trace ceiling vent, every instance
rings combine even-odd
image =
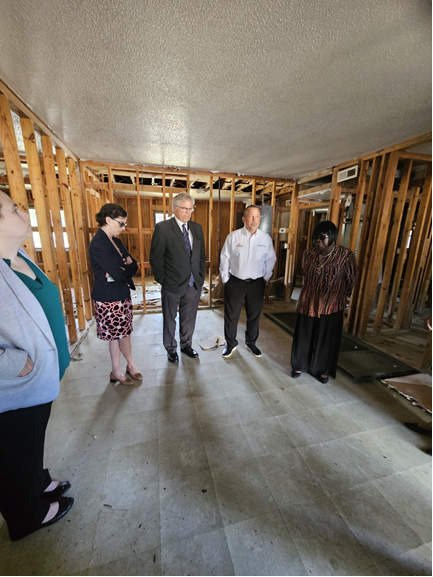
[[[356,165],[349,168],[339,171],[337,177],[337,183],[343,182],[357,177],[358,175],[358,165]]]

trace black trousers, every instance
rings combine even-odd
[[[41,498],[43,492],[51,482],[51,477],[48,470],[43,468],[45,433],[51,410],[51,403],[0,413],[0,511],[8,525],[9,535],[12,540],[17,540],[22,538],[36,530],[48,512],[49,502]]]
[[[237,327],[244,299],[247,319],[246,325],[245,340],[246,344],[255,344],[259,335],[259,324],[263,303],[264,293],[266,284],[263,278],[247,281],[231,276],[225,285],[224,290],[224,329],[226,342],[229,347],[237,346]]]
[[[201,293],[201,289],[187,286],[185,293],[173,293],[163,288],[161,292],[162,301],[163,323],[163,342],[164,346],[168,352],[176,352],[177,348],[177,342],[175,336],[177,311],[179,306],[179,328],[180,344],[181,348],[192,345],[192,340],[195,327],[197,312],[200,300]]]
[[[343,325],[344,310],[338,312],[318,317],[311,317],[298,313],[292,346],[291,357],[292,370],[301,371],[310,372],[313,376],[328,375],[335,378],[341,341],[341,337]]]

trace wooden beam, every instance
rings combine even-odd
[[[33,199],[37,217],[38,226],[41,242],[41,248],[44,272],[51,281],[60,289],[54,252],[50,213],[46,202],[44,186],[37,148],[33,122],[27,118],[20,118],[21,125],[26,154]]]
[[[357,276],[353,292],[352,291],[351,302],[357,303],[357,306],[351,307],[349,311],[347,322],[347,332],[356,334],[357,325],[361,312],[359,304],[361,302],[365,287],[367,271],[371,248],[369,245],[370,230],[373,230],[371,217],[373,210],[375,195],[380,172],[384,159],[374,158],[372,163],[370,179],[368,185],[366,197],[366,201],[361,232],[357,262]]]
[[[77,334],[68,268],[63,236],[63,230],[60,212],[60,203],[59,196],[51,138],[44,135],[41,136],[45,177],[54,232],[56,243],[56,252],[59,275],[62,291],[64,308],[65,314],[68,320],[68,329],[70,342],[73,343],[77,341]]]
[[[373,330],[378,333],[381,328],[384,311],[388,295],[393,267],[395,258],[402,218],[406,200],[412,165],[412,159],[405,162],[400,184],[398,196],[396,204],[394,208],[392,225],[390,237],[388,244],[385,264],[383,272],[382,281],[375,318]]]
[[[144,255],[144,245],[143,230],[142,209],[140,193],[139,188],[139,172],[140,171],[136,170],[137,201],[138,230],[139,241],[140,269],[142,284],[142,293],[143,297],[142,302],[143,308],[143,312],[146,312],[146,306],[145,283],[145,268],[143,264],[145,260]]]
[[[368,161],[364,161],[361,166],[358,182],[358,191],[355,199],[350,238],[348,249],[355,253],[356,249],[363,203],[366,186],[367,174],[369,163]]]
[[[112,172],[111,167],[108,167],[108,189],[109,201],[110,203],[114,203],[114,198]]]
[[[178,176],[186,177],[187,173],[193,176],[201,176],[209,178],[211,174],[214,178],[228,178],[226,179],[237,178],[243,180],[264,179],[269,182],[275,181],[282,184],[294,184],[296,180],[289,178],[282,178],[267,176],[265,177],[257,175],[239,175],[236,173],[228,173],[222,172],[214,173],[209,171],[205,171],[190,169],[179,169],[175,167],[159,166],[152,166],[135,164],[117,163],[110,163],[86,160],[82,162],[85,166],[91,167],[95,167],[99,170],[110,166],[114,170],[120,170],[134,173],[137,168],[142,173],[148,172],[157,175],[164,171],[167,176],[180,177]]]
[[[253,179],[252,188],[252,195],[251,202],[254,206],[256,203],[256,190],[257,184],[256,179]]]
[[[373,230],[372,248],[371,259],[369,264],[366,288],[363,298],[362,312],[358,329],[357,336],[362,338],[366,331],[373,301],[374,293],[377,287],[384,254],[390,221],[390,216],[393,198],[393,186],[398,163],[398,152],[391,152],[389,159],[382,192],[380,196],[380,204],[378,210],[377,224]]]
[[[430,165],[424,184],[417,216],[415,228],[411,240],[403,285],[400,298],[400,303],[398,308],[394,326],[397,331],[403,328],[409,328],[413,310],[412,303],[412,297],[415,290],[415,282],[417,271],[418,250],[425,235],[424,226],[427,217],[429,213],[428,208],[431,203],[432,181],[432,171]]]
[[[321,171],[305,176],[301,178],[297,181],[298,186],[308,182],[316,180],[332,175],[333,171],[333,169],[332,168],[328,168]]]
[[[338,170],[334,168],[331,189],[331,196],[329,202],[329,206],[327,219],[333,222],[338,228],[339,224],[339,210],[341,191],[341,183],[337,183]]]
[[[80,266],[86,320],[90,321],[93,315],[92,309],[92,305],[90,297],[90,274],[88,257],[89,239],[88,227],[85,227],[85,219],[83,219],[83,213],[86,214],[87,210],[84,199],[84,195],[79,183],[77,175],[77,167],[73,158],[67,158],[70,188],[71,188],[71,196],[73,216],[74,220],[75,236],[77,243]]]
[[[17,205],[19,209],[27,213],[29,209],[21,165],[8,99],[5,94],[0,94],[0,142],[2,147],[5,160],[11,198]],[[22,245],[32,260],[37,262],[36,252],[32,235]]]
[[[235,218],[235,213],[234,209],[235,203],[235,179],[232,179],[232,184],[230,202],[230,219],[229,230],[229,234],[234,230],[235,226],[234,220]]]
[[[65,153],[62,148],[56,147],[56,155],[59,177],[59,181],[60,191],[65,220],[66,228],[69,244],[69,256],[72,280],[73,280],[74,292],[76,309],[79,328],[82,332],[86,327],[82,291],[82,282],[76,245],[74,224],[73,219],[72,206],[68,181]]]
[[[296,259],[298,247],[298,231],[300,216],[296,185],[292,193],[290,218],[288,230],[288,238],[287,242],[288,246],[286,254],[286,261],[284,281],[284,296],[286,302],[290,302],[296,279],[295,273]]]
[[[208,213],[209,223],[208,236],[209,258],[209,286],[208,301],[209,307],[212,307],[212,278],[213,274],[212,251],[213,227],[213,177],[211,174],[209,177],[210,181],[209,198],[209,202],[208,207],[209,211]]]
[[[414,220],[419,197],[420,188],[416,188],[410,199],[408,208],[403,226],[403,230],[397,262],[396,269],[394,275],[393,284],[388,307],[388,320],[391,321],[395,310],[396,302],[398,297],[403,270],[407,254],[407,247]]]
[[[402,150],[399,154],[399,158],[401,159],[405,159],[418,160],[427,162],[431,163],[432,161],[432,155],[418,153],[414,153],[403,151]]]
[[[303,196],[309,195],[313,193],[319,193],[323,191],[329,190],[332,191],[332,183],[327,183],[329,184],[324,184],[314,187],[307,189],[299,190],[298,194],[298,198],[302,200]]]

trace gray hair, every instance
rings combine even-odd
[[[173,199],[173,204],[175,207],[178,203],[179,202],[183,201],[188,200],[194,205],[194,199],[188,194],[184,192],[177,194]]]
[[[260,210],[259,206],[252,204],[250,205],[249,205],[244,209],[243,216],[245,217],[247,213],[247,211],[251,208],[257,208],[260,212]]]

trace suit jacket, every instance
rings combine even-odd
[[[0,412],[35,406],[53,401],[59,394],[59,367],[57,347],[48,321],[44,311],[37,299],[9,266],[0,257]],[[17,377],[26,364],[28,355],[35,364],[29,375]],[[19,252],[28,259],[28,255],[20,247]]]
[[[117,238],[113,236],[113,240],[122,254],[122,258],[112,244],[106,233],[101,229],[99,229],[92,240],[89,247],[90,261],[94,274],[94,285],[92,291],[92,298],[97,301],[104,302],[109,302],[122,301],[126,299],[130,296],[130,289],[135,290],[135,288],[132,277],[138,270],[137,262],[129,253],[121,241]],[[123,259],[129,256],[131,256],[133,262],[129,265],[124,264]],[[107,271],[114,281],[108,281],[106,275]]]
[[[204,282],[206,257],[205,252],[205,245],[202,227],[198,223],[190,221],[189,226],[193,239],[192,253],[190,257],[181,231],[174,217],[156,224],[152,239],[150,255],[150,262],[155,279],[165,289],[173,293],[185,293],[192,273],[194,277],[196,287],[200,290]]]

